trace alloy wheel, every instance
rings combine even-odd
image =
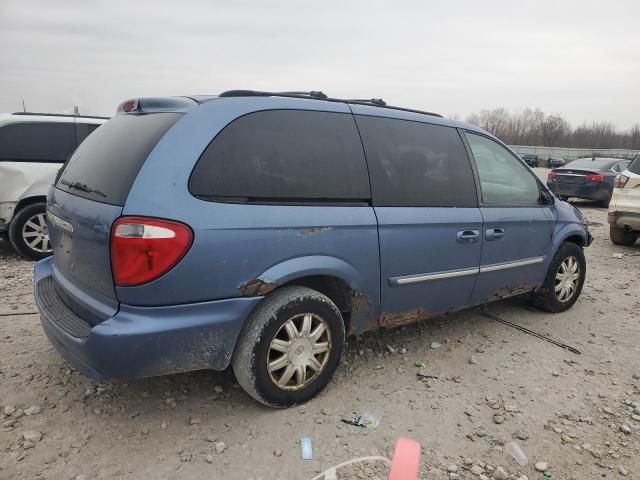
[[[33,250],[40,253],[50,253],[52,249],[50,242],[48,229],[46,221],[46,215],[43,213],[38,213],[27,220],[22,229],[22,237],[26,245]]]
[[[577,290],[580,279],[580,266],[578,261],[575,257],[570,256],[563,261],[557,271],[555,282],[555,292],[556,296],[560,302],[566,302],[570,300]]]
[[[303,313],[295,316],[287,320],[279,329],[270,343],[267,358],[267,368],[271,381],[279,388],[285,390],[299,390],[310,384],[324,369],[331,354],[331,333],[328,323],[317,314],[309,313]]]

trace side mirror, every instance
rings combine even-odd
[[[540,197],[539,202],[544,205],[553,205],[555,202],[555,198],[546,188],[542,187],[540,189]]]

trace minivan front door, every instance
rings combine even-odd
[[[384,326],[400,325],[465,307],[470,299],[478,273],[482,242],[482,217],[477,204],[477,195],[470,162],[458,131],[454,128],[434,124],[373,116],[375,112],[365,107],[353,106],[369,166],[373,202],[378,222],[380,249],[381,291],[381,309],[380,324]]]
[[[483,218],[482,236],[484,240],[480,265],[480,272],[471,303],[479,304],[533,290],[544,281],[547,256],[551,254],[552,234],[557,219],[551,204],[541,199],[541,186],[532,171],[503,146],[494,140],[481,134],[465,132],[475,162],[481,190],[481,211]]]

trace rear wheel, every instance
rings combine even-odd
[[[343,320],[340,311],[327,296],[306,287],[292,286],[276,290],[264,299],[251,315],[238,343],[232,362],[233,369],[237,379],[246,392],[259,402],[272,407],[286,407],[307,401],[321,391],[328,383],[338,365],[343,350],[345,333]]]
[[[638,233],[634,232],[628,232],[623,229],[613,225],[610,225],[610,238],[613,243],[617,245],[628,246],[632,246],[638,238]]]
[[[552,261],[542,287],[534,293],[532,299],[535,306],[544,310],[555,313],[567,310],[576,302],[581,292],[584,283],[586,272],[586,264],[583,249],[574,243],[565,241],[559,248]]]
[[[52,251],[46,219],[46,204],[43,202],[38,202],[27,206],[19,210],[14,216],[9,227],[9,238],[13,246],[18,252],[31,259],[36,260],[44,258],[50,255]]]

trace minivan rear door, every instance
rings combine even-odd
[[[477,304],[515,295],[536,288],[545,278],[545,259],[549,255],[556,218],[552,205],[541,195],[542,187],[532,171],[528,168],[507,149],[493,139],[475,132],[465,132],[466,138],[475,161],[481,192],[481,210],[483,218],[483,245],[479,277],[473,296],[472,303]]]
[[[117,309],[117,301],[112,276],[109,251],[111,226],[121,213],[130,189],[144,161],[162,136],[181,117],[181,113],[155,113],[151,114],[125,114],[117,115],[94,132],[80,145],[65,167],[49,197],[48,212],[51,239],[54,250],[53,270],[57,286],[67,306],[90,321],[111,313]],[[89,302],[90,298],[98,302]]]
[[[352,106],[365,148],[371,180],[373,202],[379,225],[382,305],[380,323],[389,326],[407,323],[456,309],[464,308],[470,299],[478,273],[482,242],[481,234],[482,218],[477,205],[477,195],[470,162],[460,135],[455,128],[409,120],[371,116],[380,110],[361,106]]]

